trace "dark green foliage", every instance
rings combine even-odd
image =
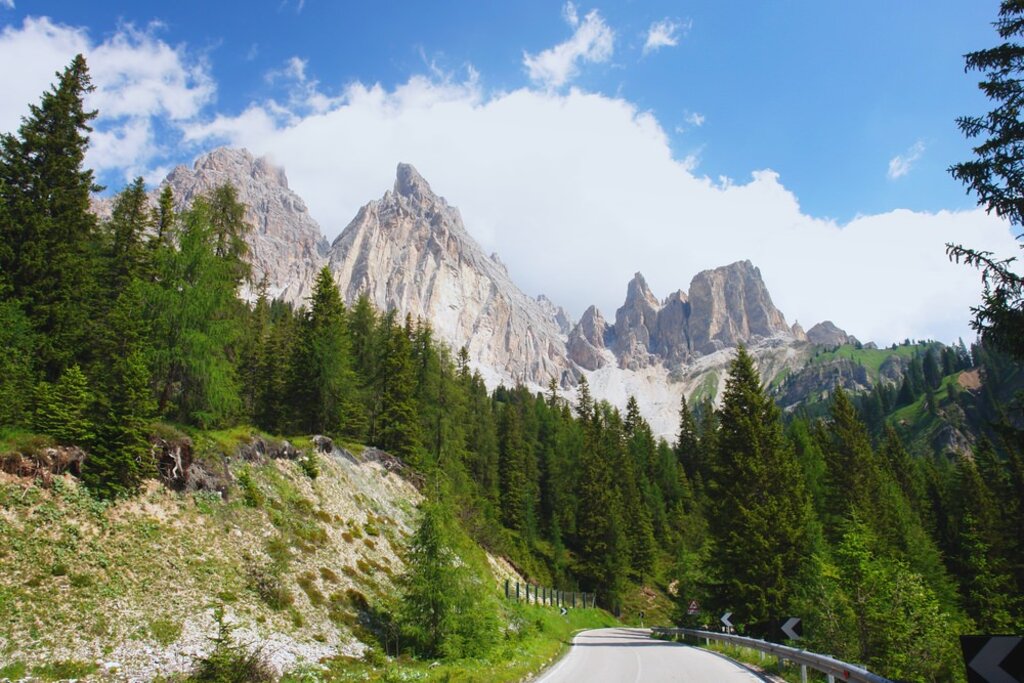
[[[36,390],[33,427],[37,432],[51,436],[59,443],[67,445],[75,445],[88,448],[95,440],[95,427],[91,418],[91,412],[95,398],[89,388],[88,381],[78,365],[73,365],[62,373],[59,380],[54,384],[43,382],[38,385]]]
[[[155,475],[155,466],[149,455],[148,435],[150,424],[155,415],[155,405],[149,384],[149,373],[142,354],[138,351],[132,351],[126,357],[115,362],[110,391],[108,395],[109,405],[94,448],[83,468],[82,480],[103,498],[134,494],[144,478]]]
[[[978,86],[995,105],[993,110],[983,116],[964,116],[957,119],[959,129],[969,140],[980,139],[979,144],[973,148],[974,158],[951,166],[949,172],[977,196],[978,204],[988,211],[1006,219],[1018,230],[1024,225],[1024,172],[1022,168],[1022,149],[1024,145],[1024,128],[1021,121],[1021,98],[1024,94],[1024,46],[1017,41],[1024,32],[1024,4],[1019,0],[1005,0],[1001,3],[998,20],[994,24],[1003,42],[996,47],[969,53],[965,56],[966,70],[984,72],[985,76]],[[974,316],[972,326],[988,341],[1020,359],[1024,357],[1024,279],[1014,269],[1015,256],[1000,260],[990,252],[974,250],[960,245],[946,244],[950,258],[981,269],[984,283],[983,304],[972,309]]]
[[[37,355],[48,379],[54,379],[74,361],[86,361],[90,347],[87,342],[88,323],[95,305],[96,268],[96,220],[89,208],[90,193],[95,189],[92,171],[82,169],[91,121],[97,113],[84,110],[83,97],[93,89],[84,58],[79,54],[58,77],[57,84],[43,95],[38,105],[30,105],[30,114],[23,119],[17,135],[3,134],[0,140],[0,203],[5,208],[0,217],[0,244],[0,268],[11,297],[19,300],[38,337]]]
[[[357,417],[361,410],[356,401],[356,381],[349,351],[349,337],[346,332],[345,309],[336,286],[328,268],[324,266],[318,274],[310,300],[310,309],[299,323],[300,331],[291,370],[293,374],[292,398],[298,429],[306,433],[359,435],[359,425],[364,423]]]
[[[723,399],[715,465],[709,495],[713,502],[709,522],[714,541],[710,561],[714,585],[715,604],[735,611],[739,623],[752,623],[782,617],[791,606],[802,574],[806,571],[811,549],[811,508],[798,461],[784,439],[778,410],[764,392],[750,356],[741,347],[731,365]]]
[[[0,347],[3,351],[0,355],[0,425],[24,425],[29,422],[35,378],[34,364],[36,344],[35,337],[29,321],[17,301],[0,299]]]

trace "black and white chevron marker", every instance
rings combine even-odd
[[[960,640],[965,662],[968,683],[1024,683],[1024,636],[961,636]]]

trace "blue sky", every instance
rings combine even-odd
[[[977,278],[945,263],[943,241],[965,241],[1002,250],[1014,248],[1007,228],[972,211],[974,202],[944,170],[971,153],[955,125],[955,116],[987,110],[973,74],[964,74],[962,53],[994,44],[997,2],[809,2],[325,2],[318,0],[235,3],[39,2],[0,0],[0,58],[26,67],[1,73],[0,128],[9,129],[76,49],[86,52],[100,88],[93,103],[101,109],[91,160],[112,189],[139,173],[156,182],[169,168],[221,143],[244,145],[281,163],[329,237],[336,235],[360,205],[384,192],[397,161],[411,161],[453,203],[461,207],[469,229],[488,248],[498,249],[516,281],[530,294],[545,292],[576,315],[595,302],[612,318],[632,271],[643,270],[658,297],[685,286],[695,271],[745,257],[759,265],[783,312],[808,326],[827,316],[865,338],[886,342],[906,336],[948,339],[967,332],[968,306],[977,300]],[[838,275],[840,291],[827,297],[806,284]],[[870,276],[904,292],[901,302],[861,282]]]

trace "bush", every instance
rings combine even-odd
[[[259,683],[275,681],[275,673],[267,661],[261,648],[252,651],[234,641],[233,631],[238,628],[225,622],[223,606],[218,606],[215,611],[217,627],[216,635],[211,638],[214,647],[208,655],[198,660],[188,681],[208,683]]]

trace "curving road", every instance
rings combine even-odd
[[[574,639],[570,651],[554,666],[537,679],[537,683],[594,683],[598,682],[631,683],[650,683],[669,682],[695,683],[706,681],[717,683],[764,683],[764,679],[726,658],[705,650],[680,644],[651,639],[646,629],[608,628],[581,632]]]

